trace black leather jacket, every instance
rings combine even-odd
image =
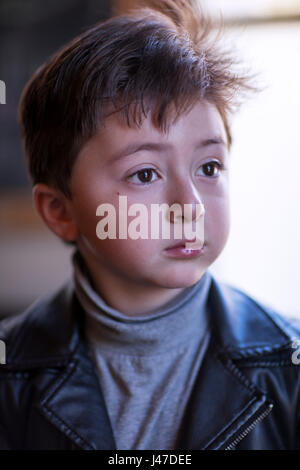
[[[300,330],[266,306],[258,303],[239,290],[218,281],[213,277],[208,299],[212,332],[209,346],[181,425],[177,449],[300,449],[300,369],[291,356],[298,351],[291,347],[293,339],[300,338]],[[102,394],[87,344],[84,338],[84,314],[72,290],[71,283],[67,283],[58,293],[38,301],[25,312],[0,322],[0,336],[6,343],[6,364],[0,365],[0,449],[116,449],[116,445]]]

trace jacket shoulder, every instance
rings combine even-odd
[[[4,343],[6,347],[6,365],[26,366],[41,363],[48,359],[50,360],[70,355],[70,341],[73,331],[73,320],[70,307],[73,293],[69,281],[56,291],[35,301],[28,309],[11,317],[0,320],[0,338]]]
[[[214,317],[214,329],[219,337],[225,349],[235,351],[239,350],[244,352],[244,354],[255,352],[256,353],[266,353],[291,347],[291,343],[295,340],[300,339],[300,320],[297,318],[290,318],[277,311],[267,304],[258,300],[239,288],[224,282],[219,281],[212,277],[211,295],[210,300],[212,308],[212,313]]]

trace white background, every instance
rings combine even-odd
[[[222,279],[239,287],[251,295],[288,315],[300,316],[300,133],[300,22],[249,26],[232,30],[231,35],[247,63],[260,73],[260,83],[268,87],[246,104],[235,117],[233,124],[234,143],[231,158],[231,209],[232,225],[230,237],[224,251],[212,269]]]

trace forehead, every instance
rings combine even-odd
[[[145,117],[141,118],[141,122],[137,125],[131,118],[129,122],[127,117],[120,111],[109,114],[98,134],[103,139],[113,138],[117,136],[121,139],[139,138],[148,135],[163,140],[171,140],[177,136],[187,137],[200,136],[205,139],[209,139],[213,136],[219,136],[228,145],[225,127],[221,116],[216,106],[206,101],[199,101],[183,113],[177,114],[173,105],[168,114],[167,126],[165,129],[158,126],[154,117],[154,114],[149,111]]]
[[[228,145],[226,130],[221,116],[216,106],[206,101],[201,101],[192,106],[189,110],[177,116],[175,112],[171,117],[168,128],[165,130],[159,129],[153,120],[152,114],[149,112],[139,126],[132,122],[129,126],[127,120],[121,112],[113,112],[108,115],[99,131],[88,141],[81,151],[79,155],[89,155],[96,152],[100,154],[103,163],[119,160],[129,154],[134,153],[139,149],[146,150],[162,150],[171,148],[175,148],[189,151],[189,148],[195,148],[205,144],[218,144],[227,149]]]

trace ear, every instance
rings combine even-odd
[[[59,190],[45,184],[40,183],[33,186],[33,199],[35,208],[46,224],[52,232],[65,241],[75,241],[78,235],[78,231],[77,226],[72,215],[72,202]]]

